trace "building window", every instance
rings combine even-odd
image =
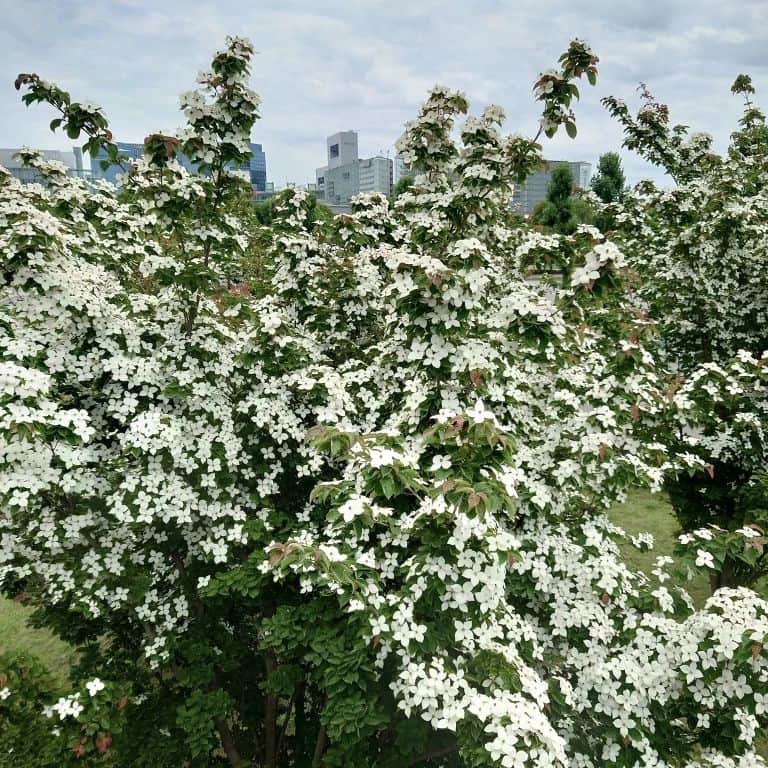
[[[332,144],[329,149],[329,153],[331,158],[338,158],[339,156],[339,145],[337,144]]]
[[[317,178],[317,182],[320,186],[321,185],[325,183],[324,176],[320,176]]]
[[[342,175],[343,180],[349,180],[350,178],[350,173],[348,172],[343,172]]]

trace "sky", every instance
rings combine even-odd
[[[227,0],[217,3],[190,0],[0,0],[0,147],[32,146],[47,149],[67,149],[73,142],[47,129],[54,113],[46,106],[23,107],[12,83],[19,72],[34,72],[72,92],[74,100],[88,100],[103,106],[117,141],[139,142],[154,130],[173,130],[183,123],[177,95],[194,87],[194,80],[229,34],[248,36],[257,48],[251,85],[262,97],[261,116],[251,137],[266,151],[268,179],[276,184],[314,182],[314,170],[325,163],[325,136],[340,130],[358,130],[361,157],[390,152],[406,121],[414,117],[429,88],[436,83],[465,91],[474,114],[490,103],[502,105],[507,114],[506,131],[535,135],[539,113],[530,90],[538,73],[552,66],[574,36],[587,40],[600,58],[598,86],[583,84],[581,101],[575,108],[579,132],[575,141],[561,135],[544,142],[544,155],[550,159],[597,161],[601,152],[620,150],[629,182],[652,178],[663,181],[663,173],[621,148],[621,130],[599,103],[602,96],[615,95],[638,107],[637,83],[644,82],[659,100],[670,105],[672,120],[714,135],[716,148],[723,151],[741,113],[741,101],[729,92],[736,74],[750,73],[758,90],[757,101],[768,107],[768,0],[395,0]]]

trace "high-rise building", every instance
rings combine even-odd
[[[249,162],[250,181],[255,191],[264,192],[267,190],[267,177],[266,156],[261,144],[251,143],[250,148],[252,156]]]
[[[38,171],[33,168],[25,167],[19,158],[14,157],[20,152],[22,148],[0,149],[0,164],[8,170],[11,174],[23,183],[36,183],[41,181],[41,177]],[[79,147],[73,147],[71,151],[55,150],[38,150],[46,160],[59,161],[65,165],[69,175],[83,177],[86,173],[83,168],[82,151]]]
[[[554,161],[546,161],[546,167],[528,176],[523,184],[515,186],[512,201],[513,208],[525,214],[531,213],[536,205],[545,199],[553,170],[559,165],[566,165],[570,167],[575,187],[581,189],[587,189],[591,176],[591,164],[586,162]]]
[[[252,143],[249,145],[252,155],[246,167],[235,169],[244,171],[255,191],[266,191],[266,157],[261,144]],[[119,165],[111,165],[102,171],[101,161],[108,159],[106,153],[103,149],[96,155],[91,157],[91,171],[93,179],[104,179],[113,184],[117,184],[118,176],[126,171]],[[143,156],[144,144],[117,142],[118,152],[133,161]],[[196,165],[182,153],[177,158],[181,165],[192,173],[196,172]]]
[[[326,141],[327,161],[326,165],[316,169],[316,193],[318,198],[335,205],[347,205],[352,197],[360,192],[391,194],[393,181],[393,167],[391,159],[380,156],[362,159],[358,157],[358,139],[356,131],[344,131],[329,136]]]
[[[337,133],[330,136],[326,139],[327,149],[328,167],[331,169],[356,162],[358,158],[358,137],[356,131],[351,130]]]

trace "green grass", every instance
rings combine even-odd
[[[642,532],[650,532],[654,538],[654,549],[641,551],[628,542],[621,547],[626,563],[634,570],[642,570],[649,575],[657,557],[664,555],[672,556],[679,528],[666,494],[654,494],[644,491],[636,491],[630,494],[626,502],[613,508],[609,514],[612,521],[623,528],[628,534],[635,535]],[[684,585],[697,605],[701,606],[711,594],[710,588],[706,578],[700,576]]]
[[[75,652],[71,647],[46,630],[29,627],[28,619],[31,613],[30,609],[12,600],[0,598],[0,654],[10,651],[24,651],[36,656],[49,667],[50,671],[62,681],[66,678],[67,672],[74,660]]]

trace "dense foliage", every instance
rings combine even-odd
[[[619,206],[608,206],[607,211],[619,222],[616,234],[629,261],[640,277],[636,292],[642,305],[659,325],[663,344],[661,359],[668,370],[674,408],[666,442],[674,452],[689,450],[699,455],[707,471],[671,479],[668,485],[679,519],[687,531],[713,523],[731,532],[751,522],[762,533],[768,524],[767,503],[762,477],[767,465],[765,418],[768,407],[764,353],[768,348],[768,294],[765,277],[768,269],[768,129],[762,112],[750,101],[754,90],[748,77],[741,75],[731,90],[745,97],[745,111],[725,156],[714,154],[710,135],[689,132],[685,126],[671,126],[668,107],[656,102],[647,90],[643,90],[643,104],[635,118],[620,99],[607,99],[606,104],[625,129],[625,145],[661,167],[678,182],[673,188],[661,189],[645,181]],[[723,573],[712,583],[752,582],[766,571],[760,546],[749,546],[746,564],[742,545],[735,550],[723,541],[717,557]]]
[[[520,225],[508,211],[511,188],[541,163],[539,133],[574,132],[575,79],[595,80],[597,57],[577,40],[534,88],[544,116],[534,139],[500,133],[504,112],[494,105],[454,126],[469,109],[465,95],[436,86],[398,143],[398,151],[417,175],[392,206],[381,196],[359,197],[350,213],[325,222],[303,192],[286,191],[261,227],[229,165],[242,162],[259,100],[248,86],[251,45],[234,37],[182,103],[189,125],[177,136],[148,136],[146,157],[127,170],[121,190],[86,183],[28,153],[48,183],[24,186],[0,174],[0,537],[0,579],[4,590],[36,605],[36,617],[80,651],[69,690],[44,704],[49,682],[26,660],[0,658],[0,761],[18,766],[17,723],[49,738],[27,765],[200,766],[505,766],[604,765],[761,766],[754,750],[755,735],[768,719],[768,605],[748,589],[722,589],[698,612],[683,589],[670,586],[665,557],[648,577],[631,572],[619,557],[620,532],[604,513],[632,485],[660,486],[666,476],[700,460],[671,452],[653,438],[668,406],[656,365],[654,328],[632,304],[623,252],[591,226],[549,236]],[[101,111],[28,74],[26,99],[54,104],[67,131],[115,151]],[[565,265],[561,290],[529,277],[532,266],[548,261]],[[190,176],[174,159],[179,150],[203,164],[206,175]],[[694,542],[692,568],[715,569]]]
[[[566,164],[558,164],[553,167],[545,199],[536,206],[531,216],[531,221],[535,224],[540,225],[548,231],[565,235],[573,235],[581,224],[592,223],[592,212],[587,201],[575,194],[574,180],[570,167]]]

